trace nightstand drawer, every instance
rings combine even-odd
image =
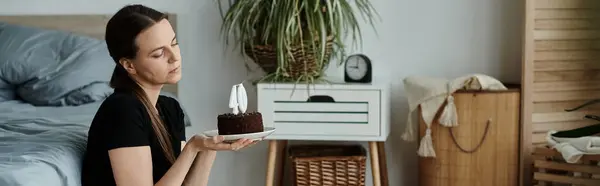
[[[379,90],[365,90],[313,88],[311,87],[309,91],[305,88],[282,88],[270,89],[268,88],[260,89],[259,98],[259,110],[263,115],[264,126],[275,127],[277,130],[275,135],[283,135],[287,136],[300,135],[345,135],[369,135],[376,136],[380,135],[380,102],[381,96]]]

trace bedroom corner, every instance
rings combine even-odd
[[[521,79],[522,44],[521,39],[524,3],[519,0],[469,0],[449,1],[439,0],[429,1],[382,0],[371,2],[382,18],[375,25],[377,33],[367,26],[362,28],[363,50],[351,49],[347,53],[365,53],[373,60],[373,81],[387,82],[391,83],[391,133],[386,143],[388,177],[390,186],[415,186],[418,182],[418,167],[417,142],[405,142],[401,138],[409,108],[402,80],[406,76],[417,75],[452,78],[474,73],[481,73],[498,78],[501,82],[519,83]],[[173,91],[183,107],[192,125],[186,127],[186,138],[208,130],[216,129],[217,115],[232,111],[226,103],[229,99],[231,86],[247,79],[261,76],[261,72],[247,72],[243,60],[250,60],[239,54],[237,49],[225,45],[220,32],[222,21],[216,4],[211,0],[179,0],[175,1],[157,0],[108,0],[104,1],[56,0],[3,0],[0,4],[0,16],[110,15],[126,4],[138,3],[176,15],[176,31],[182,55],[182,78]],[[213,166],[208,185],[221,186],[265,186],[268,149],[268,142],[262,142],[253,147],[236,152],[219,152]],[[40,115],[73,114],[67,121],[80,122],[89,120],[90,114],[86,109],[72,109],[56,112],[47,107],[49,111]],[[249,111],[257,110],[256,86],[246,86]],[[338,77],[344,70],[332,63],[326,73]],[[365,183],[370,186],[373,182],[368,162]],[[15,108],[25,112],[36,110],[32,105]],[[78,175],[75,170],[67,170],[64,174]],[[64,134],[73,135],[73,139],[85,139],[82,135]],[[293,144],[313,143],[309,141],[298,141]],[[364,148],[368,147],[367,142],[359,142]],[[69,163],[66,169],[78,166]],[[35,179],[34,174],[23,177]],[[49,179],[57,183],[62,180]]]

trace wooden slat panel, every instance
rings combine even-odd
[[[535,3],[533,0],[523,2],[525,11],[524,12],[524,24],[522,48],[523,52],[521,80],[522,85],[522,96],[521,112],[520,135],[519,168],[519,186],[524,186],[531,185],[532,177],[532,159],[530,155],[532,151],[531,133],[532,102],[531,99],[533,91],[533,87],[532,87],[534,80],[533,66],[535,46],[533,35],[533,21],[535,16]]]
[[[592,50],[599,49],[600,49],[600,40],[591,40],[592,42],[592,46],[593,44],[592,49]]]
[[[594,91],[572,91],[550,92],[540,92],[534,93],[533,101],[536,102],[545,102],[566,101],[587,100],[597,99],[600,98],[600,91],[596,90]]]
[[[576,70],[581,70],[600,69],[600,62],[595,60],[591,60],[589,61],[538,61],[534,63],[535,72],[536,71],[555,71]]]
[[[583,8],[596,8],[600,7],[600,1],[594,0],[535,0],[535,8],[538,9],[564,9]]]
[[[600,32],[596,30],[538,30],[534,31],[533,36],[534,40],[555,40],[576,39],[596,39],[600,38]]]
[[[535,50],[538,51],[559,50],[589,50],[596,49],[600,48],[598,44],[598,40],[537,40],[539,41],[535,41]]]
[[[555,150],[547,147],[543,147],[539,148],[540,147],[536,148],[535,149],[532,154],[537,157],[544,158],[549,157],[557,160],[558,161],[564,161],[562,154]],[[584,156],[580,159],[583,160],[577,163],[582,163],[583,161],[592,160],[600,160],[600,155],[595,155],[589,154]]]
[[[525,150],[537,146],[546,146],[546,133],[551,130],[568,130],[593,124],[597,122],[583,118],[587,114],[600,114],[600,104],[590,106],[575,112],[566,112],[565,109],[578,106],[591,99],[600,98],[600,39],[600,7],[600,0],[532,0],[526,2],[526,17],[524,49],[523,74],[522,81],[525,87],[524,92],[523,118],[524,120],[522,130],[523,143],[522,153],[529,153]],[[532,166],[531,157],[526,157],[521,159],[524,163],[520,166],[523,171],[521,175],[523,185],[533,185],[529,181],[532,174],[527,167]],[[556,175],[535,174],[536,180],[544,179],[555,180],[564,178]],[[578,183],[588,182],[589,180],[567,177],[566,180]],[[537,162],[538,166],[544,167],[553,165],[553,163]]]
[[[534,72],[534,82],[538,82],[559,81],[589,81],[600,80],[600,70],[588,70],[584,71],[556,71],[538,72]]]
[[[600,50],[586,50],[582,51],[541,51],[535,52],[535,56],[534,60],[537,61],[548,61],[569,60],[593,60],[597,59],[600,55]]]
[[[533,133],[531,137],[532,139],[532,143],[537,144],[547,144],[547,140],[545,139],[547,134],[545,133]]]
[[[535,133],[544,133],[553,130],[559,131],[568,130],[579,128],[591,125],[598,123],[598,122],[591,120],[588,119],[584,120],[574,121],[562,122],[558,122],[538,123],[533,123],[532,127],[532,131]]]
[[[555,170],[561,170],[573,172],[589,173],[594,174],[600,174],[600,167],[587,165],[577,164],[571,164],[563,163],[548,161],[537,160],[534,162],[534,166],[539,168],[543,168]]]
[[[111,16],[109,15],[51,15],[53,16],[45,15],[29,15],[27,16],[0,16],[0,21],[8,23],[34,27],[39,28],[57,30],[72,32],[76,34],[90,36],[99,39],[104,39],[104,33],[106,25]]]
[[[584,118],[585,115],[592,114],[598,115],[600,112],[599,110],[589,110],[585,111],[579,111],[567,112],[545,113],[534,113],[532,116],[532,122],[535,123],[558,122],[574,121],[589,120]]]
[[[544,181],[548,181],[558,183],[564,183],[581,185],[590,186],[595,186],[600,185],[600,180],[572,177],[568,176],[556,175],[545,173],[535,172],[534,174],[534,178],[535,180]]]
[[[572,30],[581,29],[583,30],[597,28],[599,27],[598,22],[597,20],[593,19],[537,19],[539,20],[535,20],[535,24],[534,26],[536,30]]]
[[[557,81],[553,82],[538,82],[534,83],[534,92],[540,92],[561,91],[565,91],[586,90],[600,90],[600,81]]]
[[[546,139],[545,139],[547,134],[545,133],[533,133],[531,136],[532,143],[530,143],[534,146],[544,147],[549,145]]]
[[[549,157],[562,158],[562,155],[558,152],[556,150],[544,147],[545,148],[535,148],[535,149],[532,154],[532,155],[543,159]]]
[[[596,10],[592,9],[537,9],[539,10],[535,10],[535,15],[534,15],[536,19],[571,19],[592,18],[596,18],[600,17],[600,12]]]
[[[571,109],[579,106],[588,101],[586,100],[584,101],[572,101],[556,102],[552,102],[534,103],[533,106],[533,112],[535,113],[539,113],[560,112],[565,112],[565,109]],[[600,110],[600,104],[594,104],[580,109],[577,111],[594,110]]]

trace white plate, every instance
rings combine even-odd
[[[262,138],[267,136],[271,134],[275,131],[275,128],[269,127],[265,127],[263,131],[264,132],[249,133],[245,134],[225,135],[220,135],[224,137],[224,141],[227,142],[231,142],[244,138],[253,140]],[[212,137],[218,135],[218,130],[210,130],[202,133],[208,137]]]

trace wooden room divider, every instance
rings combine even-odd
[[[592,99],[600,98],[600,9],[600,0],[525,0],[525,6],[524,35],[523,39],[522,98],[521,154],[520,161],[521,172],[520,176],[521,186],[531,186],[532,172],[532,158],[531,154],[534,147],[546,145],[545,136],[549,130],[567,130],[594,124],[591,120],[584,119],[585,114],[600,113],[600,104],[571,112],[564,110],[576,107]]]

